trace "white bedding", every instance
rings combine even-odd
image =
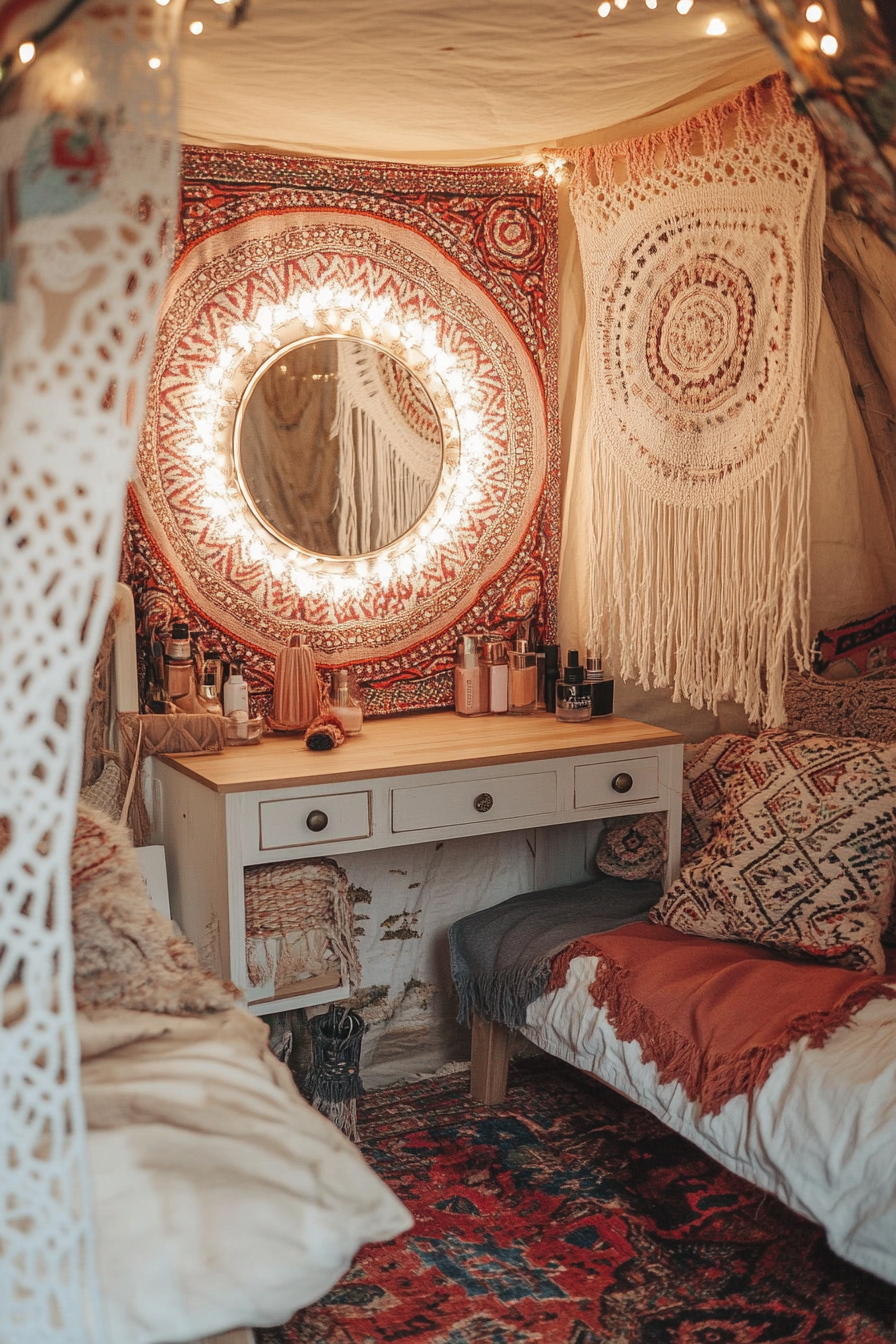
[[[246,1325],[277,1325],[328,1290],[344,1273],[362,1242],[388,1240],[410,1226],[411,1216],[347,1140],[300,1097],[287,1070],[266,1050],[266,1028],[240,1009],[189,1018],[113,1010],[78,1015],[82,1050],[82,1086],[89,1128],[88,1149],[100,1281],[109,1339],[116,1344],[174,1344]]]
[[[524,1034],[543,1049],[604,1081],[638,1103],[732,1171],[777,1196],[786,1205],[823,1226],[832,1249],[843,1258],[896,1285],[896,1000],[876,999],[864,1007],[820,1049],[808,1049],[805,1039],[795,1043],[749,1102],[744,1095],[731,1099],[717,1115],[703,1115],[678,1083],[658,1084],[656,1065],[643,1063],[639,1045],[620,1041],[589,993],[598,959],[581,956],[572,961],[565,987],[537,999],[529,1008]]]

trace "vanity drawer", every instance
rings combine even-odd
[[[506,821],[524,817],[555,813],[557,809],[557,775],[552,771],[392,790],[392,833],[468,825],[478,822]]]
[[[259,850],[264,851],[316,844],[326,841],[339,841],[364,838],[371,836],[371,794],[367,790],[315,797],[300,797],[259,802]]]
[[[575,770],[575,808],[586,808],[628,802],[652,800],[659,797],[659,773],[657,756],[628,760],[577,766]]]

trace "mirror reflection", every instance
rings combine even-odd
[[[285,540],[312,552],[335,557],[360,556],[387,546],[409,531],[425,512],[437,488],[442,466],[442,438],[439,417],[423,384],[407,367],[371,342],[329,336],[280,351],[246,394],[237,422],[235,452],[239,481],[256,516]]]

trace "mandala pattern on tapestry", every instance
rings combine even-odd
[[[259,156],[190,153],[186,161],[181,253],[163,313],[125,548],[125,578],[135,589],[141,620],[167,622],[176,609],[189,613],[195,629],[243,658],[259,709],[265,709],[275,651],[294,633],[306,634],[321,665],[353,665],[373,714],[450,704],[453,645],[458,629],[512,631],[521,619],[535,618],[546,637],[553,633],[558,543],[559,483],[553,331],[555,225],[552,198],[523,192],[524,170],[465,170],[478,198],[478,216],[462,226],[425,206],[440,177],[434,170],[391,170],[399,189],[382,192],[382,171],[354,164],[361,186],[367,177],[381,193],[368,201],[346,193],[346,165],[334,191],[333,166]],[[454,493],[444,484],[437,525],[409,553],[346,566],[336,577],[297,562],[256,528],[234,524],[230,464],[221,450],[242,388],[273,350],[287,316],[304,296],[324,293],[362,314],[378,305],[422,333],[464,375],[464,390],[453,409],[460,464]],[[223,161],[225,173],[257,166],[260,182],[213,188],[202,176]],[[410,379],[397,381],[392,393],[401,404],[414,395]],[[197,225],[195,197],[210,195],[201,218]],[[227,349],[236,375],[221,376]]]

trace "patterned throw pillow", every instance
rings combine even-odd
[[[709,838],[715,818],[723,803],[728,781],[740,768],[746,753],[755,741],[752,737],[723,733],[699,744],[685,746],[682,805],[682,861],[686,862],[693,858]],[[637,817],[619,817],[608,822],[600,837],[596,854],[597,867],[606,875],[630,879],[662,880],[666,858],[666,823],[664,814],[644,814]]]
[[[811,733],[775,730],[759,734],[730,783],[714,834],[698,858],[686,868],[650,914],[652,920],[704,937],[754,943],[856,969],[885,970],[881,937],[891,914],[896,876],[896,748],[852,738],[829,738]]]
[[[811,674],[791,675],[786,683],[784,700],[788,728],[792,730],[808,730],[829,736],[860,737],[880,742],[896,742],[896,668],[887,668],[855,678],[843,680],[831,680]]]

